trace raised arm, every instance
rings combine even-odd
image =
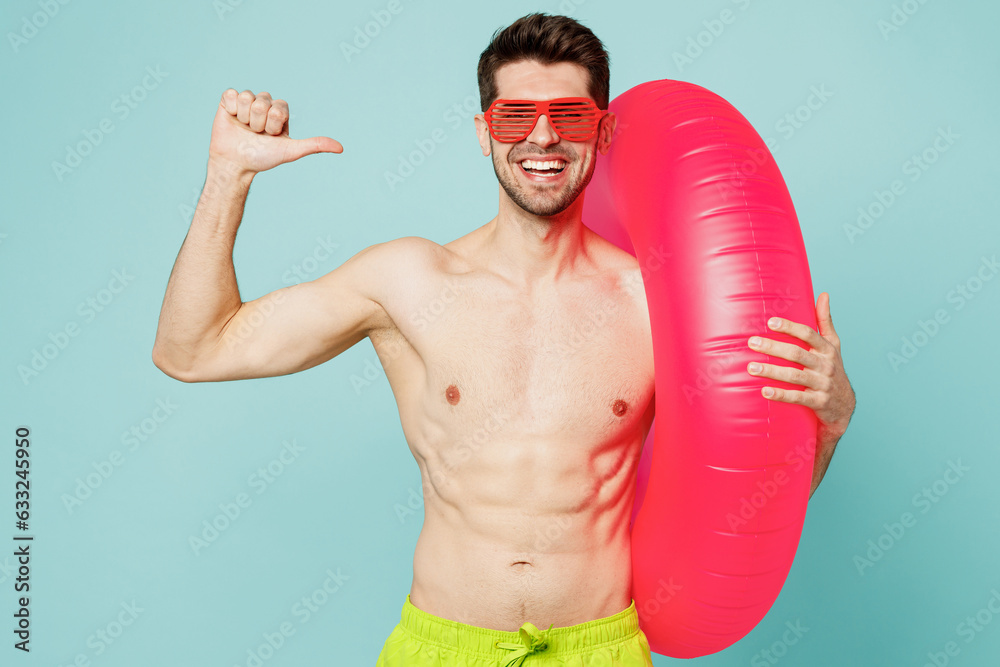
[[[250,302],[241,302],[232,259],[233,247],[250,185],[255,174],[315,152],[342,152],[340,143],[324,136],[300,141],[288,138],[288,105],[267,95],[229,89],[223,94],[213,124],[206,183],[189,230],[168,281],[152,353],[154,364],[168,375],[187,382],[237,379],[287,374],[310,367],[338,354],[364,337],[384,313],[377,300],[378,281],[370,278],[392,252],[393,244],[380,244],[363,250],[334,271],[314,281],[281,289]]]

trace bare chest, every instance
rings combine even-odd
[[[611,283],[580,284],[544,295],[515,295],[475,280],[450,277],[448,292],[419,305],[401,329],[421,362],[421,381],[409,383],[413,409],[420,413],[426,435],[449,439],[492,428],[495,435],[534,441],[570,441],[582,444],[612,444],[648,425],[647,414],[653,392],[653,362],[647,310],[635,293]],[[396,382],[402,387],[407,383],[400,377]]]

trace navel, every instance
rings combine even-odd
[[[452,405],[458,404],[460,397],[460,393],[457,387],[453,384],[448,386],[445,393],[447,401]]]
[[[612,410],[616,416],[622,417],[627,411],[629,405],[624,401],[618,398],[612,405]]]

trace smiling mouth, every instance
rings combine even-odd
[[[518,162],[518,166],[527,174],[534,177],[543,179],[556,177],[564,171],[568,165],[567,161],[560,159],[548,160],[544,161],[538,160],[525,159]]]

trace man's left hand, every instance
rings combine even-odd
[[[822,430],[840,435],[845,431],[855,407],[855,396],[844,369],[840,349],[840,340],[834,329],[830,314],[828,293],[822,292],[817,300],[816,318],[819,328],[819,333],[807,325],[782,318],[771,318],[768,323],[770,328],[803,340],[809,347],[808,351],[797,345],[753,336],[748,342],[751,349],[803,365],[801,370],[792,367],[754,362],[748,365],[749,374],[780,380],[805,387],[803,391],[764,386],[762,394],[771,400],[805,405],[815,411]],[[760,370],[754,370],[755,364]]]

